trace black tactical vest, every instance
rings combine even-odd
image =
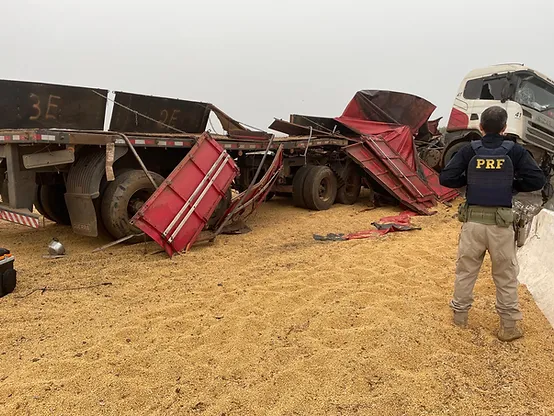
[[[513,164],[510,158],[506,155],[513,147],[515,143],[511,141],[503,141],[500,147],[494,148],[485,148],[481,140],[476,141],[472,141],[471,145],[476,155],[470,161],[467,171],[467,183],[466,198],[469,205],[491,206],[504,207],[512,207],[512,192],[514,176],[514,169]]]

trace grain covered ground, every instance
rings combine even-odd
[[[440,208],[438,215],[413,219],[423,230],[393,234],[381,239],[323,243],[314,241],[311,233],[352,232],[371,228],[371,222],[399,211],[395,207],[363,211],[366,205],[336,206],[326,212],[310,212],[291,207],[285,198],[266,203],[250,220],[251,234],[221,237],[212,245],[194,248],[190,253],[170,260],[162,254],[150,255],[156,244],[117,247],[92,255],[99,241],[73,235],[70,230],[50,223],[39,232],[4,223],[0,224],[0,244],[14,251],[20,280],[15,294],[0,299],[0,414],[7,415],[519,415],[554,415],[554,333],[524,287],[520,289],[526,337],[508,345],[495,339],[494,289],[488,260],[476,288],[476,300],[467,331],[453,327],[447,302],[451,293],[459,223],[451,217],[456,209]],[[68,256],[58,260],[43,260],[50,237],[56,236],[66,245]],[[107,283],[112,285],[74,290],[61,290]]]

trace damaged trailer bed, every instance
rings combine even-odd
[[[18,130],[0,130],[0,166],[2,198],[0,205],[0,218],[8,221],[35,228],[42,226],[42,217],[63,225],[71,225],[76,234],[96,237],[104,226],[104,221],[113,219],[109,232],[116,240],[138,230],[116,224],[130,219],[146,200],[143,195],[139,201],[127,201],[137,207],[135,211],[110,214],[108,204],[103,199],[110,187],[109,176],[119,183],[117,178],[129,171],[135,171],[134,180],[121,181],[128,184],[136,182],[137,192],[143,191],[149,195],[154,191],[144,176],[139,174],[140,169],[130,152],[127,144],[119,132],[89,131],[57,129],[22,129]],[[145,133],[123,133],[160,184],[200,139],[201,134]],[[257,164],[268,144],[267,136],[254,138],[250,135],[242,136],[236,133],[232,136],[211,135],[239,165],[240,175],[236,180],[237,190],[244,191],[248,187]],[[262,173],[270,166],[276,151],[281,147],[286,155],[291,157],[303,153],[308,146],[314,149],[338,149],[348,144],[347,140],[332,137],[320,138],[297,137],[293,138],[276,138],[271,145],[272,152]],[[215,225],[231,202],[228,194],[209,223]],[[109,192],[108,196],[114,200],[127,197]]]
[[[7,220],[36,228],[40,226],[40,216],[44,215],[47,219],[66,225],[72,225],[77,234],[86,235],[95,234],[93,220],[76,212],[72,217],[64,205],[71,205],[74,198],[84,200],[99,198],[100,188],[105,188],[108,176],[116,177],[127,171],[140,169],[131,155],[127,144],[119,132],[107,132],[51,129],[45,130],[26,130],[0,130],[0,160],[3,165],[2,198],[0,213],[5,213]],[[148,168],[159,179],[167,176],[199,141],[201,134],[155,134],[125,133],[127,137]],[[268,140],[253,139],[249,137],[225,136],[211,135],[232,158],[239,159],[249,152],[260,152],[267,148]],[[304,149],[307,141],[304,137],[291,140],[275,140],[271,147],[273,157],[268,159],[268,165],[281,145],[285,150]],[[346,144],[344,140],[318,139],[313,142],[316,146],[340,146]],[[97,184],[98,191],[86,193],[94,190],[93,180],[98,179],[103,184]],[[43,190],[56,188],[55,196],[48,194]],[[67,191],[68,185],[74,193]]]
[[[282,158],[277,174],[271,178],[272,188],[264,189],[266,201],[276,193],[292,195],[295,205],[314,210],[326,210],[335,203],[352,204],[358,199],[362,183],[393,195],[404,205],[409,206],[408,201],[392,188],[382,187],[371,168],[366,167],[347,148],[371,137],[381,137],[413,172],[409,175],[387,167],[406,187],[403,175],[413,178],[415,174],[431,188],[435,200],[444,201],[453,197],[440,187],[433,171],[420,162],[414,147],[414,137],[433,137],[426,122],[434,106],[419,98],[399,93],[359,92],[340,118],[335,119],[293,115],[290,122],[278,120],[269,128],[294,134],[292,136],[275,138],[267,132],[250,130],[211,104],[118,92],[111,98],[106,90],[0,80],[0,190],[0,219],[38,228],[45,218],[60,224],[70,225],[75,233],[93,237],[105,232],[117,240],[141,232],[129,221],[145,204],[153,193],[184,159],[206,130],[210,114],[217,117],[226,134],[211,136],[236,164],[239,171],[231,186],[242,194],[248,189],[256,172],[265,178],[268,171],[274,171],[274,157]],[[231,189],[228,188],[205,225],[208,230],[218,226],[231,205]],[[387,122],[368,120],[367,108],[376,109],[378,117],[389,118]],[[407,109],[396,111],[403,105],[416,105],[416,117]],[[262,155],[269,145],[272,154],[264,160]],[[107,102],[115,103],[109,119]],[[387,105],[396,110],[387,117]],[[258,206],[261,201],[258,197],[252,207]],[[143,239],[132,237],[131,242]]]
[[[44,218],[71,227],[76,234],[94,237],[100,234],[108,234],[116,240],[140,233],[140,229],[132,225],[130,220],[139,211],[155,190],[187,156],[207,129],[210,115],[216,116],[226,134],[211,136],[238,166],[240,171],[232,186],[239,192],[246,191],[259,164],[260,159],[272,136],[266,132],[250,130],[212,104],[89,88],[27,82],[0,80],[0,219],[35,228],[44,224]],[[299,137],[275,140],[270,147],[271,153],[261,171],[260,178],[265,178],[265,172],[274,168],[273,162],[277,155],[293,156],[305,152],[305,148],[335,150],[349,143],[343,139],[334,137],[316,138]],[[207,230],[217,227],[232,204],[231,189],[227,189],[206,224]],[[251,210],[262,202],[256,194],[240,205],[248,204]],[[263,192],[269,199],[271,189],[264,188]],[[278,175],[273,175],[270,182],[275,183]],[[241,206],[239,211],[244,212],[248,207]],[[131,242],[143,239],[132,237]]]
[[[272,135],[247,128],[210,103],[155,97],[103,89],[7,80],[0,80],[0,219],[35,228],[44,223],[44,218],[65,225],[70,225],[77,234],[94,237],[101,233],[110,235],[117,240],[141,232],[129,222],[154,191],[186,156],[206,130],[211,114],[215,116],[226,134],[213,137],[232,159],[237,159],[245,152],[264,150]],[[207,222],[207,228],[216,227],[231,203],[231,193],[229,188]]]
[[[284,173],[274,191],[291,193],[296,206],[319,210],[329,208],[333,203],[352,204],[357,200],[363,183],[380,193],[388,193],[405,206],[423,215],[432,214],[431,208],[438,202],[449,202],[458,196],[457,191],[440,186],[437,173],[422,160],[416,143],[434,143],[437,134],[438,119],[430,122],[429,118],[435,109],[434,105],[419,97],[404,93],[376,90],[357,92],[340,117],[330,118],[292,114],[289,121],[276,119],[269,128],[290,135],[289,140],[298,140],[297,135],[302,135],[306,144],[304,150],[292,150],[285,159]],[[339,148],[312,145],[315,141],[323,139],[343,140],[347,143]]]

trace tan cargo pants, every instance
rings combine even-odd
[[[496,288],[496,309],[501,318],[509,320],[522,320],[522,315],[518,306],[517,276],[519,272],[516,255],[516,247],[513,227],[502,227],[471,222],[465,222],[462,227],[459,242],[458,258],[456,265],[456,273],[454,295],[450,305],[455,312],[466,312],[471,308],[473,301],[473,291],[486,251],[489,252],[492,262],[492,275]]]

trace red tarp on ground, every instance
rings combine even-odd
[[[317,241],[342,241],[375,237],[379,237],[392,232],[418,230],[421,228],[411,225],[411,217],[417,215],[417,213],[410,211],[405,211],[395,216],[383,217],[379,221],[372,223],[377,229],[366,230],[353,233],[347,235],[331,233],[324,236],[315,234],[312,237]]]
[[[347,240],[362,239],[372,237],[381,236],[392,232],[403,231],[418,230],[421,228],[412,226],[410,217],[417,216],[417,213],[410,211],[404,211],[396,216],[383,217],[379,221],[372,224],[378,229],[374,230],[367,230],[349,234],[343,237]]]

